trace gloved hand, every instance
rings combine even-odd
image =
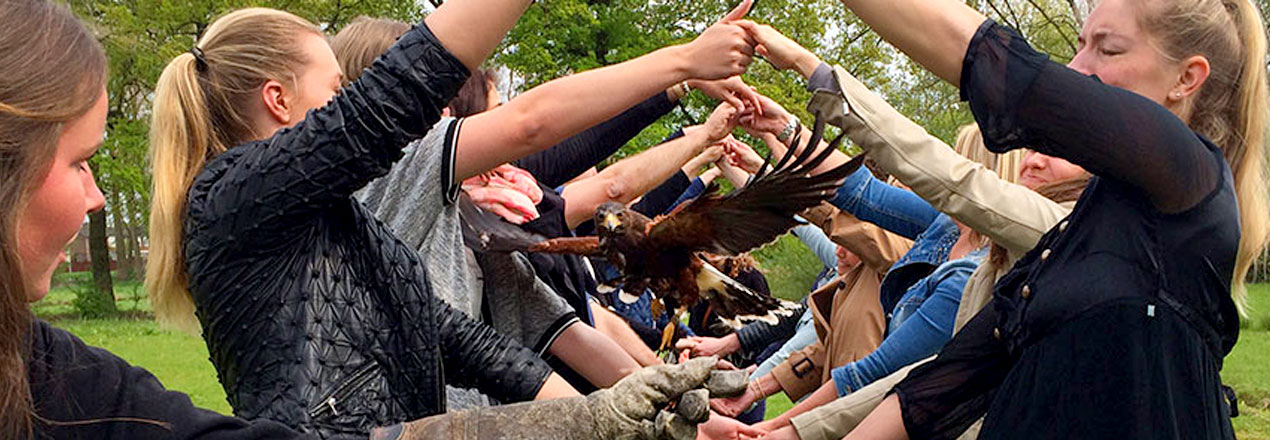
[[[697,414],[698,420],[690,420],[684,416],[668,412],[664,408],[668,402],[693,389],[703,387],[718,362],[718,357],[702,357],[678,365],[661,365],[645,368],[621,380],[609,389],[597,391],[586,397],[596,421],[598,439],[661,439],[692,440],[696,433],[695,424],[705,420]]]
[[[733,380],[745,371],[714,372],[719,359],[712,357],[700,357],[682,364],[648,367],[621,380],[611,388],[582,397],[523,403],[449,413],[377,430],[371,434],[374,440],[456,439],[461,440],[483,440],[490,439],[525,440],[535,439],[546,440],[690,440],[696,437],[696,424],[706,421],[709,417],[708,400],[712,393],[719,398],[744,389],[744,380]],[[668,410],[668,403],[679,399],[673,410]],[[716,391],[696,390],[704,386]]]

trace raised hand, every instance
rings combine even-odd
[[[701,128],[705,131],[707,139],[711,143],[719,142],[729,135],[737,125],[740,111],[728,102],[724,102],[719,104],[709,116]]]
[[[753,174],[757,173],[765,161],[751,146],[730,136],[723,141],[726,148],[727,161],[729,165],[743,170],[748,173]]]
[[[782,106],[765,96],[759,94],[761,113],[757,112],[745,111],[739,116],[738,123],[746,130],[756,136],[762,133],[776,134],[783,130],[792,117]]]
[[[743,28],[756,43],[756,51],[774,66],[779,69],[792,69],[798,72],[805,78],[809,78],[821,62],[818,57],[802,46],[770,26],[756,23],[746,20],[739,20],[734,23]]]
[[[686,52],[684,58],[690,78],[705,80],[722,79],[743,74],[752,60],[755,43],[744,29],[734,23],[748,13],[753,0],[744,0],[740,4],[721,20],[708,28],[693,41],[684,46]]]
[[[709,81],[701,80],[688,80],[689,86],[700,90],[710,97],[720,101],[725,101],[740,109],[749,110],[753,109],[761,113],[759,94],[738,76],[734,76],[725,79]]]

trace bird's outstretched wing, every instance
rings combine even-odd
[[[840,166],[816,175],[810,175],[811,171],[823,162],[840,144],[842,135],[833,140],[825,150],[816,149],[823,135],[824,122],[817,119],[808,147],[795,156],[793,147],[770,170],[765,163],[747,187],[723,195],[713,192],[718,189],[712,185],[705,194],[668,215],[659,218],[649,225],[648,235],[652,245],[659,249],[686,249],[694,251],[703,251],[726,256],[734,256],[771,242],[801,222],[794,215],[829,198],[844,178],[859,168],[863,162],[863,154]]]
[[[496,214],[483,210],[476,205],[467,194],[461,193],[457,202],[462,223],[462,232],[465,244],[474,251],[483,253],[492,252],[501,252],[526,251],[536,243],[543,241],[544,237],[537,235],[505,221]]]

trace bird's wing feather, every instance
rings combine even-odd
[[[795,156],[792,148],[771,170],[761,169],[751,183],[742,189],[723,195],[708,193],[687,204],[670,215],[659,217],[649,227],[648,238],[656,249],[682,249],[731,256],[743,253],[770,242],[800,223],[795,215],[829,198],[844,178],[856,170],[863,162],[863,155],[858,156],[847,163],[820,174],[810,175],[811,171],[828,157],[841,141],[841,135],[825,149],[805,148],[803,152]],[[823,131],[823,122],[817,121],[810,145],[818,145]]]
[[[584,256],[599,257],[604,256],[600,247],[599,237],[595,236],[588,236],[586,237],[563,237],[546,240],[532,245],[527,250],[531,252],[539,252],[561,254],[571,254]]]
[[[461,193],[457,203],[462,225],[462,232],[464,241],[467,246],[477,252],[485,253],[490,252],[509,252],[526,250],[536,243],[543,241],[544,237],[534,234],[507,222],[494,213],[483,210],[474,203],[467,194]]]

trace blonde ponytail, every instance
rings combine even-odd
[[[1250,0],[1166,0],[1145,4],[1142,24],[1159,42],[1164,55],[1175,60],[1181,60],[1193,55],[1203,55],[1210,62],[1210,75],[1193,99],[1188,125],[1220,147],[1232,172],[1240,212],[1241,238],[1232,285],[1232,295],[1241,314],[1246,314],[1246,276],[1266,244],[1270,216],[1268,212],[1265,174],[1266,106],[1270,104],[1266,67],[1266,38],[1262,17]]]
[[[150,137],[150,159],[154,176],[150,217],[150,247],[145,284],[157,317],[162,324],[195,333],[198,329],[192,300],[188,292],[182,245],[183,222],[187,189],[208,158],[225,151],[226,146],[216,140],[212,133],[212,127],[199,81],[195,57],[187,52],[175,58],[163,71],[156,87]]]
[[[193,300],[190,294],[182,244],[187,191],[206,163],[233,146],[260,137],[251,123],[248,114],[252,100],[266,80],[275,80],[292,86],[307,62],[297,45],[298,38],[306,33],[321,35],[315,25],[290,13],[264,8],[249,8],[232,12],[214,21],[198,44],[203,60],[189,53],[178,55],[164,69],[156,86],[150,136],[150,158],[153,174],[153,185],[150,224],[150,252],[147,262],[146,284],[156,316],[161,324],[192,332],[199,331]]]
[[[1240,210],[1242,233],[1233,286],[1236,303],[1246,317],[1246,281],[1248,272],[1262,253],[1270,233],[1270,207],[1267,203],[1266,152],[1267,107],[1270,103],[1266,66],[1267,39],[1260,13],[1250,0],[1226,0],[1230,4],[1244,52],[1238,81],[1233,124],[1242,147],[1228,149],[1226,155],[1233,172]]]

